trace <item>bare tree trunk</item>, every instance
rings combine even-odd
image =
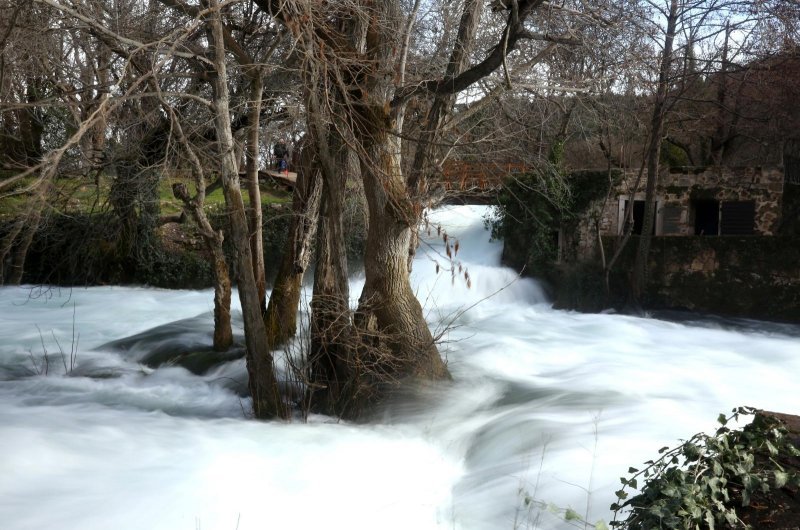
[[[366,279],[354,320],[361,344],[350,361],[350,382],[359,394],[356,405],[362,406],[385,397],[399,380],[409,377],[428,379],[448,378],[449,374],[440,356],[420,305],[410,285],[408,257],[412,236],[420,210],[410,198],[401,167],[401,141],[394,133],[394,117],[390,103],[394,95],[392,71],[400,45],[397,34],[381,30],[399,24],[400,19],[395,2],[382,2],[373,5],[378,12],[367,22],[365,55],[371,63],[377,65],[359,86],[360,96],[351,108],[355,130],[355,144],[359,149],[360,164],[369,213],[369,224],[364,261]]]
[[[711,139],[710,152],[710,157],[713,164],[718,166],[722,164],[725,149],[730,137],[730,129],[728,125],[728,116],[730,112],[726,107],[727,94],[728,90],[728,49],[731,30],[729,21],[726,21],[725,35],[723,43],[720,72],[718,74],[717,95],[716,124],[715,130]]]
[[[325,412],[354,416],[353,410],[353,378],[352,353],[355,347],[349,303],[349,285],[347,276],[346,243],[343,220],[345,187],[348,176],[354,173],[354,161],[345,144],[336,141],[336,131],[332,130],[330,144],[338,145],[335,157],[336,165],[323,164],[323,196],[320,208],[316,265],[312,303],[310,364],[311,370],[312,394],[309,398],[314,406]]]
[[[28,107],[19,110],[20,138],[24,147],[25,157],[25,161],[27,165],[34,165],[42,159],[43,153],[42,139],[44,131],[44,125],[40,117],[42,109],[34,105],[41,99],[40,91],[43,86],[42,79],[34,77],[26,77],[26,83],[27,87],[26,92]]]
[[[194,149],[189,142],[185,135],[180,121],[175,115],[175,111],[161,98],[162,106],[172,119],[173,128],[180,143],[186,151],[193,169],[193,174],[196,190],[195,196],[191,198],[184,184],[180,183],[173,184],[173,195],[183,202],[183,210],[193,217],[199,229],[202,238],[211,257],[212,270],[214,277],[214,325],[213,346],[216,351],[226,351],[233,342],[230,308],[232,287],[227,263],[224,254],[222,246],[224,238],[222,231],[215,231],[204,211],[204,205],[206,193],[205,176],[204,169]]]
[[[43,172],[37,188],[27,207],[26,213],[18,219],[4,239],[0,251],[0,285],[4,285],[4,276],[7,276],[7,285],[19,285],[22,281],[26,258],[34,237],[42,222],[43,211],[47,206],[47,198],[51,188],[51,183],[54,173],[53,168],[46,168]],[[8,271],[4,271],[4,264],[10,255],[10,266]]]
[[[359,301],[358,322],[362,330],[368,334],[374,329],[393,357],[385,362],[385,369],[391,377],[415,376],[432,379],[448,378],[448,372],[439,354],[418,300],[411,288],[409,279],[408,250],[415,224],[416,212],[405,192],[405,186],[400,169],[400,148],[398,138],[389,137],[385,130],[375,130],[362,140],[369,158],[362,163],[362,171],[369,212],[369,228],[366,247],[365,264],[366,282]]]
[[[408,180],[408,191],[413,200],[421,204],[423,196],[428,192],[426,174],[434,156],[432,147],[435,143],[440,133],[443,124],[455,101],[455,94],[446,93],[436,95],[426,116],[417,146],[412,167]],[[476,34],[482,8],[483,2],[479,0],[466,0],[464,6],[455,43],[445,73],[445,78],[453,78],[462,72],[467,66],[469,62],[469,54]],[[418,244],[418,233],[413,231],[411,237],[407,261],[411,269]]]
[[[213,347],[215,351],[227,351],[233,343],[230,308],[231,304],[231,283],[228,266],[222,248],[222,234],[220,233],[219,238],[214,240],[213,247],[208,240],[207,244],[212,254],[214,281],[214,324]]]
[[[250,110],[248,135],[246,148],[247,168],[247,176],[246,180],[249,198],[248,222],[250,233],[250,244],[252,256],[253,270],[257,288],[259,304],[262,310],[266,311],[266,288],[262,220],[261,199],[258,175],[260,114],[262,103],[263,82],[260,69],[254,67],[249,70],[249,77],[251,82],[250,97]]]
[[[222,22],[218,0],[210,0],[211,13],[210,17],[211,35],[213,42],[215,75],[213,81],[214,91],[215,123],[221,159],[221,177],[230,226],[231,239],[237,259],[237,283],[242,309],[245,331],[247,368],[255,415],[259,418],[288,417],[289,413],[287,406],[282,400],[277,382],[258,296],[258,288],[254,277],[247,219],[237,171],[237,164],[231,127]]]
[[[311,258],[314,238],[316,234],[322,188],[322,181],[312,153],[313,149],[307,148],[303,152],[293,197],[293,213],[287,242],[266,312],[265,321],[270,349],[274,349],[287,341],[296,334],[297,314],[304,275]]]
[[[425,182],[424,173],[431,157],[431,147],[436,138],[447,115],[450,111],[455,100],[455,95],[450,93],[443,93],[436,95],[424,121],[424,126],[419,139],[411,172],[408,179],[408,187],[412,197],[425,192]],[[482,8],[483,2],[479,0],[466,0],[464,6],[455,43],[445,73],[445,78],[453,78],[462,72],[469,63],[469,54],[476,34]]]
[[[185,185],[181,183],[177,183],[173,185],[173,194],[183,202],[184,208],[193,218],[198,226],[206,248],[210,255],[214,281],[214,325],[213,346],[216,351],[226,351],[231,345],[233,341],[230,310],[231,298],[231,282],[228,268],[222,248],[223,238],[222,232],[213,229],[203,209],[204,184],[198,184],[198,192],[194,199],[190,198]],[[195,178],[195,182],[203,182],[202,174]]]
[[[175,184],[173,188],[175,196],[182,200],[185,208],[189,210],[198,225],[207,250],[211,256],[212,271],[214,276],[214,323],[213,348],[217,351],[225,351],[229,349],[233,342],[230,311],[232,286],[227,263],[222,248],[223,236],[221,231],[214,231],[203,211],[202,206],[190,200],[183,184]]]
[[[655,210],[655,193],[658,177],[659,161],[668,87],[669,70],[672,60],[673,43],[676,31],[678,16],[678,0],[671,0],[664,47],[662,57],[657,88],[652,117],[650,139],[647,152],[647,174],[645,208],[642,230],[633,271],[631,291],[631,300],[634,305],[639,305],[646,288],[648,267],[648,257],[652,235]]]
[[[352,323],[352,312],[349,306],[349,290],[345,235],[343,219],[347,179],[357,176],[357,160],[352,148],[356,143],[349,123],[336,114],[342,110],[349,111],[348,91],[326,66],[309,60],[305,71],[307,88],[308,127],[321,173],[323,190],[320,207],[316,249],[317,253],[311,309],[311,341],[309,354],[309,392],[307,398],[313,408],[329,413],[356,416],[358,407],[353,407],[353,352],[357,346]],[[363,50],[365,28],[357,16],[344,21],[353,49]],[[307,42],[312,48],[317,45],[312,38]]]
[[[98,118],[98,122],[92,130],[91,135],[90,162],[92,169],[99,170],[102,166],[104,159],[104,152],[106,139],[107,125],[105,112],[101,112]],[[108,88],[110,76],[110,69],[111,53],[107,46],[103,44],[98,44],[97,71],[99,96],[97,106],[102,109],[105,105],[103,103],[108,97]]]

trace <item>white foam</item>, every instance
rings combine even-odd
[[[481,219],[486,208],[452,207],[431,214],[460,243],[457,258],[472,280],[451,282],[440,237],[431,236],[419,251],[412,279],[433,328],[444,332],[441,346],[455,381],[420,390],[422,399],[387,409],[383,425],[349,425],[316,415],[310,425],[256,422],[244,417],[250,402],[239,398],[229,381],[245,377],[244,362],[234,361],[198,377],[179,367],[145,369],[133,355],[95,348],[104,343],[199,314],[208,324],[188,328],[183,341],[207,341],[211,325],[212,292],[109,287],[53,291],[34,299],[27,288],[0,288],[0,518],[3,528],[115,529],[380,528],[570,528],[558,514],[525,507],[520,490],[543,502],[588,513],[589,520],[609,519],[608,507],[626,469],[653,457],[658,448],[702,429],[713,429],[717,414],[743,404],[788,412],[800,412],[792,375],[800,372],[800,349],[797,338],[772,331],[734,331],[616,315],[584,315],[550,309],[538,285],[498,266],[501,244],[491,241]],[[56,338],[68,355],[72,343],[73,303],[75,328],[80,337],[76,375],[65,377]],[[49,375],[34,375],[32,356],[41,368],[42,340],[51,357]],[[353,280],[353,298],[358,298],[361,280]],[[438,275],[432,260],[441,261]]]

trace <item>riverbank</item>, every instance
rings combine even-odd
[[[185,219],[171,219],[156,226],[139,226],[135,231],[134,240],[124,247],[119,240],[119,220],[109,212],[66,214],[51,211],[51,217],[35,234],[26,261],[22,283],[64,286],[127,285],[145,285],[159,288],[180,289],[201,289],[212,287],[212,273],[206,250],[194,224]],[[286,246],[290,221],[293,214],[291,204],[273,202],[262,205],[264,255],[268,283],[272,283]],[[348,257],[354,264],[363,253],[366,231],[363,214],[354,206],[345,218]],[[213,226],[220,227],[226,222],[223,205],[219,204],[206,208]],[[228,263],[233,264],[233,252],[226,240],[223,247]],[[5,224],[0,223],[0,239],[13,220],[6,220]]]

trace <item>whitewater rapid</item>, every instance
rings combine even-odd
[[[458,206],[430,213],[432,224],[415,261],[412,282],[453,376],[453,382],[419,389],[419,399],[393,404],[371,425],[354,425],[315,415],[306,423],[257,422],[248,418],[249,400],[241,395],[246,375],[243,360],[234,360],[198,376],[179,366],[146,367],[142,362],[148,346],[211,344],[212,292],[113,287],[70,289],[1,288],[0,300],[0,527],[7,530],[52,529],[261,529],[265,528],[444,529],[572,528],[562,517],[567,507],[594,521],[611,519],[608,508],[625,470],[655,456],[657,449],[701,430],[713,430],[716,416],[742,404],[791,413],[800,413],[800,399],[794,389],[800,368],[800,326],[704,320],[686,323],[608,314],[582,314],[552,310],[538,284],[499,266],[501,243],[491,241],[483,223],[486,207]],[[142,333],[153,338],[123,352],[107,344]],[[446,255],[439,225],[460,248],[452,265]],[[354,304],[364,280],[356,277],[350,282]]]

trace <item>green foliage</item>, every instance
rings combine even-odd
[[[211,285],[211,269],[206,260],[200,255],[189,250],[168,249],[147,227],[138,227],[134,235],[134,244],[130,247],[120,246],[117,235],[121,229],[117,217],[109,213],[99,213],[91,215],[53,216],[36,231],[27,259],[24,279],[25,283],[43,283],[60,285],[143,284],[168,288],[203,288]],[[0,237],[12,226],[9,222],[0,225]]]
[[[499,204],[494,218],[491,222],[492,238],[503,239],[507,248],[524,249],[524,261],[536,269],[544,268],[557,257],[557,233],[564,212],[568,211],[571,201],[570,189],[566,184],[565,180],[554,165],[546,164],[534,171],[517,176],[506,184],[499,198]]]
[[[622,171],[617,169],[609,170],[589,170],[575,171],[569,174],[568,179],[568,183],[570,187],[572,198],[569,218],[574,220],[584,215],[594,202],[603,199],[607,194],[610,188],[618,183],[622,177]]]
[[[557,257],[558,231],[564,225],[569,230],[573,229],[572,225],[585,216],[594,202],[604,197],[615,179],[619,178],[621,172],[595,171],[578,171],[565,176],[559,170],[557,165],[551,163],[542,165],[534,171],[517,176],[506,184],[500,195],[495,216],[491,221],[492,237],[504,240],[507,257],[514,257],[509,261],[527,264],[529,273],[546,274]]]
[[[690,165],[690,161],[686,152],[680,147],[672,143],[665,140],[662,143],[660,151],[660,163],[667,167],[681,167]]]
[[[151,286],[165,288],[204,288],[212,285],[212,275],[210,263],[196,252],[186,251],[179,252],[166,250],[160,243],[156,243],[145,256],[138,261],[134,276],[135,282]]]
[[[800,452],[789,442],[786,431],[775,418],[758,414],[751,424],[740,430],[731,430],[727,426],[730,420],[755,414],[756,410],[749,407],[735,408],[731,416],[720,415],[718,420],[721,425],[714,435],[698,433],[674,448],[664,447],[659,450],[660,458],[646,462],[645,469],[629,468],[630,478],[621,477],[622,488],[616,492],[618,502],[610,505],[615,514],[611,527],[638,530],[646,530],[654,528],[677,529],[714,528],[718,525],[728,527],[746,527],[736,512],[737,505],[748,506],[754,493],[766,494],[773,488],[778,489],[789,483],[800,486],[800,477],[786,470],[778,461],[779,456],[799,456]],[[629,499],[629,490],[636,490],[643,479],[641,492]],[[619,515],[626,515],[625,520],[617,521]]]
[[[565,150],[565,142],[562,138],[553,143],[551,147],[549,158],[550,162],[558,169],[562,169],[564,164]]]
[[[158,217],[137,215],[125,245],[120,235],[126,228],[118,216],[111,212],[103,211],[92,213],[73,212],[66,216],[53,208],[35,235],[26,262],[24,282],[63,285],[142,284],[165,288],[203,288],[212,286],[212,272],[201,244],[183,245],[164,240],[157,227]],[[264,204],[262,208],[265,264],[269,281],[274,277],[286,246],[292,214],[290,204]],[[356,261],[362,257],[366,232],[363,212],[354,204],[348,211],[346,226],[348,258]],[[226,228],[228,221],[224,202],[217,201],[207,205],[207,212],[214,229]],[[235,261],[230,239],[226,237],[223,246],[229,266],[234,267]],[[12,229],[14,217],[7,219],[0,218],[0,239]],[[191,241],[192,226],[189,220],[178,229],[185,232]]]

